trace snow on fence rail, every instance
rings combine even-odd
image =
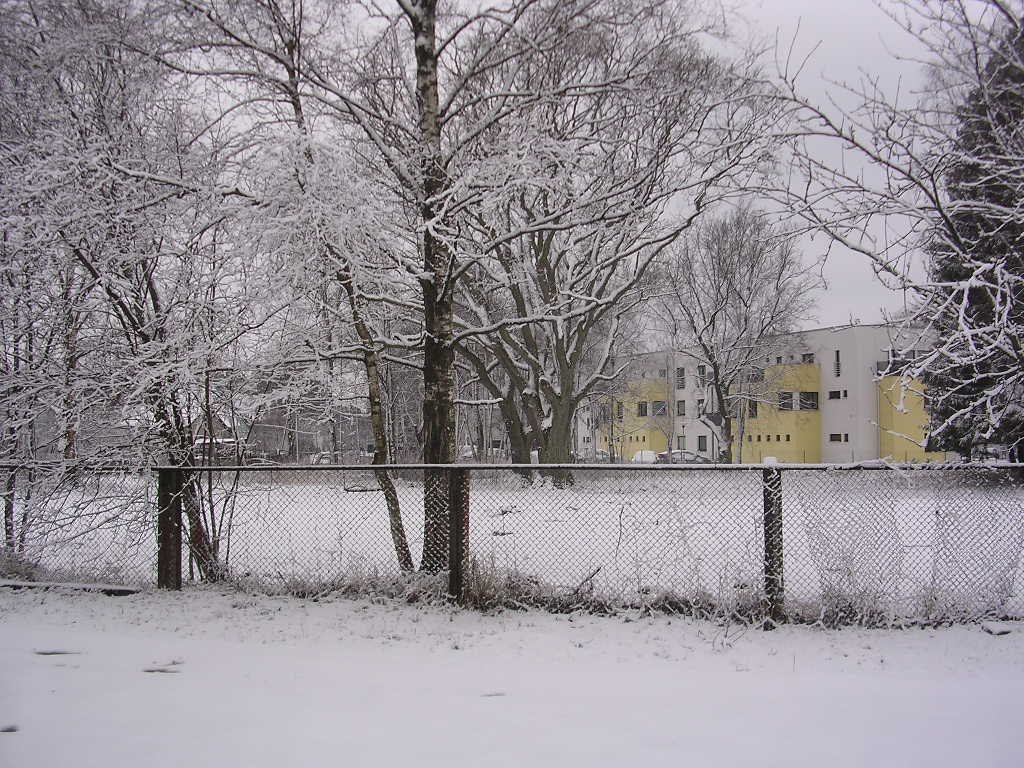
[[[548,602],[558,605],[651,606],[716,615],[881,623],[1024,616],[1024,468],[1009,465],[883,466],[573,466],[556,468],[440,467],[389,467],[404,536],[416,569],[423,563],[424,536],[424,479],[448,484],[466,477],[468,508],[439,516],[452,562],[465,564],[457,590],[461,596],[486,595],[496,602]],[[313,590],[355,586],[401,577],[395,522],[375,474],[366,467],[218,467],[94,470],[38,467],[6,468],[4,547],[0,567],[12,576],[152,584],[156,573],[160,508],[165,522],[182,521],[183,546],[165,531],[162,579],[173,586],[175,574],[237,579],[267,587]],[[447,529],[449,520],[464,521],[465,558]],[[217,569],[201,568],[196,543],[202,537]]]

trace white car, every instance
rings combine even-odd
[[[652,450],[638,450],[633,456],[630,463],[652,464],[656,463],[658,454]]]
[[[691,451],[681,450],[664,451],[657,454],[657,463],[684,464],[706,464],[713,463],[711,459]]]

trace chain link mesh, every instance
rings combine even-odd
[[[748,619],[769,615],[765,557],[781,542],[781,614],[796,621],[886,623],[1024,616],[1024,469],[971,466],[943,467],[781,467],[782,537],[765,542],[766,471],[759,467],[576,467],[551,470],[469,467],[466,600],[481,605],[533,604],[559,609],[637,607]],[[216,576],[300,594],[335,589],[367,590],[447,570],[449,554],[449,469],[409,467],[386,472],[394,491],[391,501],[370,468],[210,468],[192,469],[184,490],[186,578],[201,578],[196,537],[202,534],[217,563]],[[7,470],[3,567],[7,575],[56,580],[97,579],[151,585],[155,574],[158,471],[51,471]],[[412,562],[400,555],[403,539]]]

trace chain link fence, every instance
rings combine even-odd
[[[164,542],[162,578],[228,579],[265,589],[311,594],[333,590],[390,592],[412,598],[449,591],[473,606],[534,605],[556,610],[641,608],[753,621],[765,619],[880,624],[1024,617],[1024,467],[982,465],[875,467],[781,466],[576,466],[553,468],[467,468],[268,467],[77,471],[10,468],[6,471],[3,570],[8,577],[60,580],[96,579],[151,586],[158,571],[158,540]],[[158,531],[159,509],[169,527]]]

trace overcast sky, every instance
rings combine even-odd
[[[742,37],[749,33],[757,37],[778,38],[786,44],[796,35],[796,51],[806,53],[818,45],[802,77],[805,93],[822,100],[836,90],[826,80],[857,82],[862,68],[891,82],[902,76],[904,83],[920,81],[920,67],[895,59],[893,51],[907,52],[913,41],[870,0],[726,0],[739,8],[749,30],[738,24],[734,31]],[[903,306],[903,295],[887,290],[875,277],[863,256],[834,248],[825,268],[828,290],[820,297],[816,320],[810,326],[844,324],[854,318],[866,323],[882,320],[882,310],[897,311]],[[821,235],[804,243],[805,254],[812,259],[821,255],[828,244]]]

